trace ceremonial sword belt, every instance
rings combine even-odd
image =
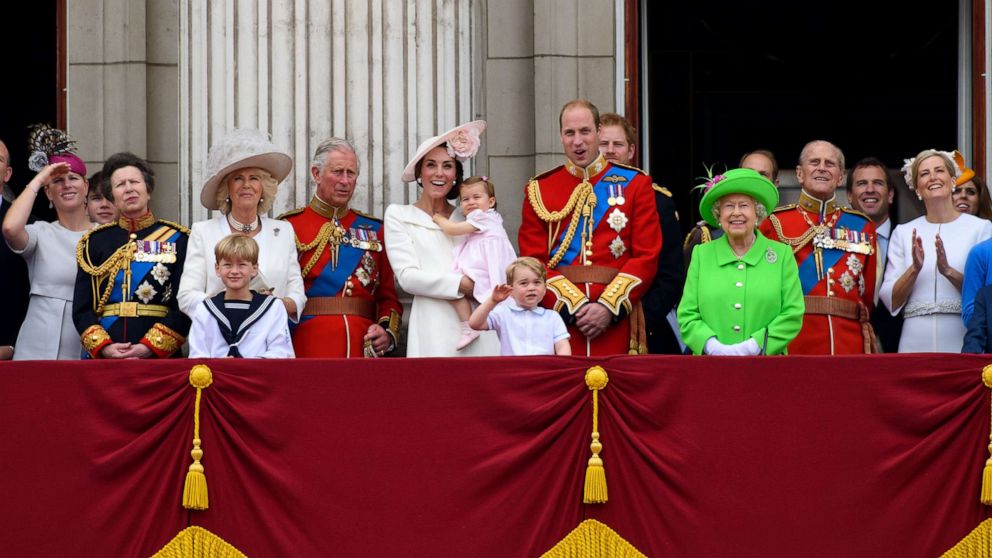
[[[364,298],[330,297],[309,297],[301,315],[306,316],[339,315],[352,315],[365,318],[373,322],[376,321],[377,305],[375,301]]]
[[[116,316],[125,318],[144,317],[154,317],[163,318],[167,316],[169,312],[168,306],[149,304],[142,304],[135,302],[123,302],[121,303],[114,303],[105,305],[102,312],[102,317],[111,316]]]
[[[574,284],[588,283],[608,285],[615,278],[619,271],[617,268],[597,265],[570,265],[557,268],[558,272]]]
[[[812,314],[829,315],[859,321],[867,321],[870,317],[867,307],[862,303],[838,298],[821,296],[804,296],[805,314]]]

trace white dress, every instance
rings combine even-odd
[[[904,314],[904,322],[898,352],[939,352],[960,353],[966,331],[961,319],[961,291],[936,270],[935,236],[940,233],[950,266],[963,274],[968,253],[975,244],[992,237],[992,223],[964,213],[952,222],[941,224],[929,223],[924,215],[896,227],[892,233],[889,243],[885,273],[879,296],[895,316],[902,310]],[[912,264],[912,233],[914,229],[922,241],[924,252],[924,264],[903,307],[892,308],[892,294],[895,283]]]
[[[392,204],[386,210],[384,220],[384,238],[387,254],[399,287],[414,298],[408,320],[407,357],[486,356],[494,356],[500,353],[499,342],[494,331],[483,332],[478,339],[460,352],[455,348],[460,335],[458,316],[449,301],[460,297],[458,289],[462,275],[452,271],[454,241],[443,232],[427,213],[412,205]],[[464,221],[464,217],[458,209],[451,216],[452,221]]]
[[[295,322],[299,320],[299,314],[305,306],[304,284],[297,256],[294,229],[289,222],[261,216],[261,231],[253,238],[259,245],[259,274],[251,281],[251,289],[258,291],[267,288],[273,288],[272,295],[280,298],[289,297],[296,303],[297,315],[290,318]],[[215,272],[215,259],[214,250],[217,243],[231,233],[226,216],[222,214],[212,219],[194,223],[191,229],[186,258],[177,296],[178,307],[188,316],[192,316],[202,301],[224,290],[224,285]]]
[[[72,304],[77,271],[76,246],[85,231],[70,231],[57,222],[38,222],[26,225],[25,229],[28,235],[28,243],[22,251],[16,251],[26,260],[30,283],[30,297],[27,313],[16,342],[14,360],[77,360],[81,358],[82,348],[79,335],[72,320]]]

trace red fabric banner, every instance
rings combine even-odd
[[[978,501],[982,467],[988,455],[990,397],[979,376],[988,356],[886,355],[862,357],[672,357],[319,360],[271,361],[213,360],[213,385],[203,391],[200,429],[211,508],[193,512],[181,508],[183,483],[191,458],[195,390],[187,382],[192,361],[0,363],[0,489],[6,498],[0,512],[0,552],[9,556],[103,555],[149,557],[189,524],[205,527],[249,556],[540,556],[588,517],[603,522],[647,556],[940,556],[990,515]],[[610,502],[600,505],[581,504],[592,420],[591,394],[583,380],[587,367],[602,364],[610,382],[600,394],[599,423]]]

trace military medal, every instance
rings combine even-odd
[[[618,236],[610,243],[609,247],[611,254],[617,259],[626,251],[626,247],[622,239]]]

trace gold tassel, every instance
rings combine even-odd
[[[186,477],[183,495],[183,507],[187,509],[200,510],[206,510],[209,506],[209,500],[204,468],[201,462],[203,455],[199,431],[200,427],[200,410],[202,390],[211,385],[212,381],[212,373],[206,365],[199,364],[192,367],[189,377],[190,384],[196,388],[194,415],[194,431],[193,448],[190,453],[194,461],[189,467]]]
[[[588,462],[585,479],[583,502],[587,504],[604,503],[608,501],[608,494],[604,464],[599,454],[602,450],[602,445],[599,440],[598,423],[598,391],[606,387],[608,380],[608,376],[604,368],[597,365],[588,369],[585,376],[585,381],[588,387],[593,393],[593,418],[592,441],[590,447],[592,455]]]
[[[990,439],[988,448],[990,455],[986,462],[983,470],[981,492],[981,503],[985,505],[992,505],[992,430],[990,430]],[[982,374],[982,381],[986,387],[992,388],[992,364],[984,366]]]

